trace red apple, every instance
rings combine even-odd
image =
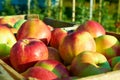
[[[91,20],[89,20],[84,23],[86,24],[83,24],[77,28],[77,30],[81,29],[81,28],[87,31],[95,38],[97,37],[105,34],[105,30],[103,26],[99,23],[95,21]]]
[[[60,62],[62,62],[59,51],[57,51],[59,50],[53,47],[50,47],[49,45],[48,50],[48,59],[51,59],[56,60]]]
[[[11,49],[10,56],[10,61],[14,69],[19,72],[23,72],[24,71],[35,64],[37,61],[42,60],[48,59],[48,51],[47,47],[41,40],[37,39],[33,39],[29,38],[30,39],[22,39],[16,42]]]
[[[96,51],[96,45],[94,39],[91,35],[89,35],[91,34],[86,31],[82,30],[83,31],[75,31],[71,33],[66,36],[65,37],[59,46],[59,52],[61,56],[62,59],[64,60],[65,64],[70,64],[74,57],[81,53],[83,51],[89,50],[90,51]]]
[[[52,60],[51,58],[51,60],[49,59],[47,60],[43,60],[36,63],[35,66],[39,66],[53,72],[54,73],[61,79],[68,77],[69,77],[69,73],[66,67],[60,62],[56,60]]]
[[[54,28],[51,33],[51,35],[50,46],[54,47],[54,48],[58,49],[60,43],[67,34],[67,31],[61,28]]]
[[[100,53],[91,51],[85,51],[81,53],[74,58],[72,62],[70,67],[70,71],[71,75],[80,77],[84,77],[92,75],[95,75],[111,71],[111,67],[110,67],[109,63],[104,55]]]
[[[26,21],[21,25],[21,26],[18,31],[16,36],[18,41],[19,40],[26,38],[34,38],[42,40],[45,44],[48,44],[50,40],[51,36],[51,32],[49,28],[42,20],[36,19],[30,19]]]
[[[32,67],[28,69],[23,73],[22,74],[26,79],[27,80],[31,79],[32,80],[60,80],[54,73],[48,70],[38,66],[33,66],[35,67]]]
[[[7,25],[5,25],[1,24],[0,27],[0,58],[2,58],[8,56],[9,56],[11,48],[16,42],[16,39],[14,35],[10,29],[9,29]]]
[[[2,60],[8,65],[12,67],[10,60],[10,57],[8,56],[1,59]]]

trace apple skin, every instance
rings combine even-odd
[[[47,45],[49,42],[51,38],[51,33],[50,29],[42,20],[38,19],[30,19],[26,21],[21,25],[21,26],[18,31],[16,37],[17,37],[17,41],[18,40],[26,38],[36,38],[41,40]]]
[[[16,42],[16,39],[14,35],[10,29],[9,29],[7,25],[2,25],[1,23],[0,28],[0,58],[4,57],[9,56],[11,48]]]
[[[71,75],[80,77],[84,77],[92,75],[94,75],[107,72],[111,71],[111,67],[110,67],[109,63],[104,55],[100,53],[91,51],[85,51],[81,53],[74,58],[72,62],[70,67],[70,71]]]
[[[58,49],[60,43],[67,34],[67,31],[61,28],[54,28],[51,33],[51,35],[50,46],[54,47],[54,48]]]
[[[15,70],[21,73],[22,72],[23,72],[28,68],[34,65],[37,61],[41,60],[45,60],[48,59],[48,51],[47,47],[41,40],[33,38],[29,38],[27,39],[22,39],[16,42],[11,49],[10,54],[10,61],[12,65]]]
[[[106,56],[107,59],[109,59],[118,55],[119,55],[120,50],[119,52],[120,48],[120,44],[118,40],[115,36],[104,34],[106,35],[102,35],[96,38],[95,37],[96,47],[96,51],[100,53],[101,53]]]
[[[12,26],[16,23],[17,19],[13,17],[7,16],[3,17],[1,17],[0,20],[0,24],[6,24],[12,27],[14,27]]]
[[[56,61],[62,62],[62,60],[59,52],[58,49],[57,49],[53,47],[48,46],[48,59],[58,60]]]
[[[35,67],[31,67],[28,69],[23,73],[22,74],[25,78],[27,80],[31,78],[35,79],[36,80],[60,80],[54,73],[48,70],[38,66],[33,66]]]
[[[12,27],[10,29],[14,35],[15,34],[17,33],[17,29]]]
[[[21,26],[26,20],[25,19],[21,19],[19,20],[15,23],[13,27],[18,30],[19,30],[19,29]]]
[[[120,56],[116,56],[108,60],[112,68],[119,62],[120,62]]]
[[[113,71],[118,70],[120,70],[120,62],[117,62],[113,68]]]
[[[61,79],[69,77],[69,73],[65,65],[62,63],[56,60],[52,60],[51,58],[51,60],[50,59],[46,60],[38,61],[35,65],[35,66],[39,66],[53,72],[54,73]]]
[[[77,30],[81,29],[81,28],[87,31],[95,38],[102,35],[106,34],[104,27],[99,23],[93,20],[89,20],[87,21],[83,24],[77,28]]]
[[[96,45],[94,39],[91,35],[89,35],[91,34],[86,31],[82,30],[80,31],[75,31],[71,33],[70,33],[66,36],[65,37],[59,46],[59,51],[61,58],[65,61],[63,62],[67,65],[71,64],[71,62],[75,56],[76,56],[82,52],[83,51],[87,50],[92,51],[96,51]]]
[[[53,27],[49,25],[47,25],[48,27],[51,31],[54,30],[54,27]]]

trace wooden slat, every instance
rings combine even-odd
[[[3,61],[0,59],[0,64],[12,77],[16,80],[24,80],[24,77],[21,75],[11,67]]]
[[[87,77],[76,79],[77,80],[120,80],[120,70],[116,70],[118,71],[113,71],[101,74]]]

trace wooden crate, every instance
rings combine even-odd
[[[113,71],[109,72],[96,75],[85,77],[81,78],[71,77],[70,80],[120,80],[120,70],[116,70],[118,71]],[[77,25],[75,26],[74,27],[75,23],[71,23],[60,21],[59,21],[52,19],[46,18],[42,20],[45,22],[45,23],[54,27],[60,27],[68,29],[72,29],[71,30],[76,28]],[[25,80],[24,77],[17,72],[11,67],[5,63],[5,62],[0,59],[0,66],[2,66],[9,74],[14,80]],[[119,41],[120,39],[120,34],[117,34],[113,32],[106,32],[107,34],[112,35],[118,38]],[[34,79],[28,79],[31,80],[36,80]]]

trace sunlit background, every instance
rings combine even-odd
[[[99,22],[104,26],[107,31],[112,31],[116,32],[116,30],[120,25],[120,0],[0,0],[0,16],[5,16],[18,15],[35,14],[39,14],[39,18],[42,19],[46,17],[49,17],[58,20],[60,20],[68,22],[72,22],[81,24],[85,22],[87,20],[92,19],[90,20],[95,20]]]

